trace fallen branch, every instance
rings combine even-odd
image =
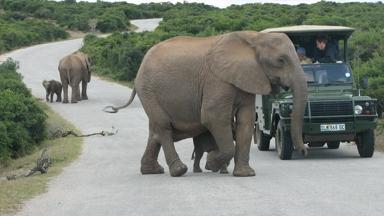
[[[45,147],[42,152],[39,158],[37,159],[36,166],[30,170],[26,173],[22,174],[15,174],[4,177],[0,177],[0,180],[4,179],[9,180],[15,180],[22,177],[27,177],[31,176],[37,172],[44,174],[48,172],[48,168],[52,165],[52,160],[48,155],[47,153],[48,147]],[[107,136],[111,136],[117,134],[118,130],[116,129],[112,126],[112,131],[110,132],[106,131],[102,131],[97,133],[86,134],[80,135],[75,132],[71,130],[67,131],[57,130],[53,135],[53,137],[66,137],[70,135],[72,135],[76,137],[87,137],[97,135]]]
[[[97,135],[107,136],[111,136],[117,134],[118,130],[116,130],[112,125],[112,131],[110,132],[106,131],[102,131],[97,133],[86,134],[80,135],[73,131],[72,130],[68,131],[57,130],[54,134],[53,137],[66,137],[70,135],[72,135],[76,137],[87,137]]]
[[[21,177],[28,177],[32,175],[37,172],[39,172],[42,174],[48,173],[47,172],[50,165],[51,167],[52,161],[51,159],[46,152],[47,151],[47,147],[45,148],[44,148],[39,158],[37,159],[36,166],[33,168],[28,172],[24,174],[12,175],[6,176],[7,181],[11,180],[15,180]]]

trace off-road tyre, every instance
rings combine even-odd
[[[358,134],[356,142],[357,147],[360,157],[367,158],[369,158],[373,156],[374,150],[374,142],[375,144],[374,137],[374,133],[372,129],[368,130],[359,134]]]
[[[270,146],[270,142],[271,136],[267,134],[263,133],[262,129],[261,131],[258,123],[255,124],[254,133],[254,143],[257,144],[258,149],[261,151],[268,151]]]
[[[285,131],[283,127],[283,122],[279,120],[278,124],[275,137],[276,149],[278,155],[281,160],[289,160],[292,158],[292,154],[294,149],[292,142],[290,133],[289,131]]]

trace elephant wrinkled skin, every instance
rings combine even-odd
[[[88,100],[87,91],[87,83],[89,83],[91,79],[91,67],[88,55],[81,52],[77,52],[64,57],[61,59],[59,65],[58,69],[60,74],[60,78],[62,83],[64,95],[63,103],[68,103],[68,85],[71,86],[72,90],[71,103],[76,103],[81,100]],[[82,87],[81,98],[80,95],[80,91],[79,87],[81,81],[82,83]]]
[[[128,103],[120,107],[112,107],[114,113],[129,105],[137,93],[149,120],[149,136],[145,152],[141,161],[141,173],[146,174],[164,173],[164,169],[157,161],[159,150],[163,148],[171,176],[182,176],[187,170],[186,164],[182,163],[175,149],[174,142],[179,140],[198,136],[208,131],[216,142],[218,148],[208,154],[206,167],[216,172],[234,157],[235,166],[233,176],[255,176],[255,171],[249,166],[249,155],[255,116],[255,94],[270,94],[280,87],[292,89],[294,106],[292,116],[292,140],[295,145],[296,149],[306,154],[306,150],[302,138],[302,131],[303,118],[307,96],[307,86],[304,74],[292,43],[285,34],[275,33],[260,33],[249,31],[244,31],[203,38],[185,37],[175,37],[162,42],[152,47],[145,55],[135,80],[135,86]],[[232,119],[235,119],[235,134],[236,146],[232,135]]]

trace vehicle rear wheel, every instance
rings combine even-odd
[[[276,150],[280,159],[285,160],[289,160],[292,158],[292,154],[294,149],[292,143],[291,136],[289,131],[284,131],[283,125],[282,121],[279,121],[277,128],[276,134],[275,136]]]
[[[369,130],[358,134],[357,138],[356,143],[360,157],[364,157],[364,158],[368,157],[372,157],[374,152],[374,133],[372,129]]]
[[[269,150],[270,142],[271,137],[267,134],[263,133],[262,129],[261,131],[258,123],[255,124],[254,133],[254,140],[255,144],[257,144],[259,150],[262,151],[267,151]]]
[[[338,149],[340,145],[340,142],[338,141],[333,141],[331,142],[327,142],[328,149]]]

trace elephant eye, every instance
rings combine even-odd
[[[280,57],[279,59],[278,57],[277,64],[276,66],[279,67],[283,67],[286,63],[285,59],[282,57]]]

